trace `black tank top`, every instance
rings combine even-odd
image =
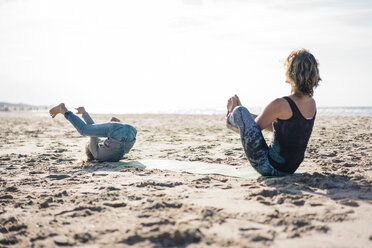
[[[269,147],[269,154],[268,156],[270,164],[279,171],[291,173],[295,172],[304,158],[305,151],[313,128],[316,112],[312,119],[307,119],[302,115],[294,101],[288,97],[284,97],[288,102],[293,113],[291,118],[287,120],[276,119],[273,123],[273,127],[274,131],[272,143]]]

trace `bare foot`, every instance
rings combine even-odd
[[[232,102],[232,98],[229,98],[227,104],[227,112],[226,116],[228,116],[230,114],[232,105],[233,103]]]
[[[84,114],[86,111],[84,107],[78,107],[77,109],[76,107],[77,113],[75,114]]]
[[[240,100],[238,96],[236,94],[235,96],[234,94],[233,99],[234,97],[237,103],[237,106],[241,106],[242,105]]]
[[[235,98],[236,95],[232,97],[228,99],[227,106],[227,112],[226,116],[227,116],[233,111],[236,106],[238,106],[238,104],[237,100],[240,100]]]
[[[64,114],[67,110],[67,108],[66,108],[64,103],[60,103],[60,104],[50,109],[49,112],[52,118],[53,118],[58,114]]]

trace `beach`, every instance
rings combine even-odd
[[[205,175],[154,169],[142,169],[103,163],[88,163],[84,161],[84,146],[90,138],[80,136],[70,123],[61,115],[53,119],[45,112],[0,112],[0,247],[56,247],[60,246],[87,247],[308,247],[372,247],[372,117],[317,117],[304,161],[296,174],[279,178],[261,177],[248,179],[215,175]],[[226,129],[224,115],[133,114],[116,116],[121,120],[134,126],[138,131],[136,145],[121,161],[135,161],[145,159],[193,161],[228,165],[236,167],[249,167],[238,135]],[[107,122],[112,115],[92,115],[96,123]],[[272,134],[264,131],[265,138],[269,141]]]

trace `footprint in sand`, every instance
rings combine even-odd
[[[136,187],[144,187],[151,186],[166,187],[170,188],[175,187],[181,185],[183,185],[183,183],[179,182],[167,182],[161,183],[163,182],[148,181],[144,181],[146,182],[141,182],[136,184]]]
[[[18,240],[15,235],[9,235],[2,239],[0,239],[0,244],[3,245],[14,245],[18,243]]]
[[[60,180],[70,177],[69,175],[61,174],[51,174],[53,175],[48,175],[47,178],[55,179],[56,180]]]
[[[74,235],[74,239],[77,241],[81,243],[86,243],[90,241],[94,241],[96,239],[89,233],[78,233]]]
[[[200,242],[204,235],[202,233],[198,228],[184,228],[186,229],[181,229],[170,231],[168,230],[153,232],[149,234],[147,233],[137,233],[128,237],[123,239],[120,243],[123,243],[129,245],[134,245],[142,242],[147,240],[151,242],[155,245],[164,247],[187,246],[188,244]]]
[[[346,206],[357,207],[359,207],[359,204],[355,201],[348,199],[344,199],[339,202],[339,203]]]
[[[150,209],[154,209],[171,208],[180,208],[182,207],[182,203],[171,203],[164,201],[161,202],[157,202],[152,205],[146,209],[152,210]]]
[[[0,218],[0,233],[5,234],[3,239],[0,239],[0,244],[3,245],[13,245],[17,243],[18,243],[18,238],[17,240],[16,235],[19,235],[20,232],[24,232],[27,230],[28,226],[22,223],[18,223],[18,220],[14,217],[10,217],[8,218]]]
[[[106,202],[104,203],[103,204],[103,205],[115,208],[124,207],[128,206],[127,205],[126,203],[122,202]]]
[[[53,238],[55,244],[59,246],[74,246],[75,244],[76,243],[68,238],[69,237],[63,236],[56,236],[55,238],[54,236],[54,240]]]

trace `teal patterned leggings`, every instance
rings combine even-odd
[[[270,163],[268,159],[268,152],[269,148],[264,138],[260,129],[251,115],[247,108],[241,106],[237,106],[229,116],[229,123],[233,126],[239,129],[242,144],[247,158],[250,163],[255,170],[259,173],[264,176],[284,176],[290,174],[283,172],[279,171],[273,167]]]

